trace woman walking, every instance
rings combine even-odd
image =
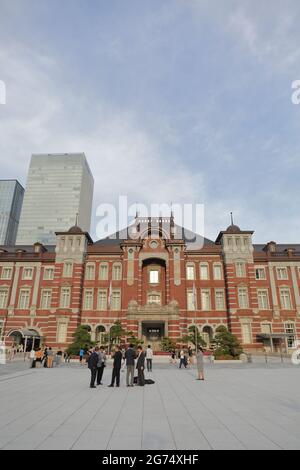
[[[197,366],[198,376],[197,380],[204,380],[204,353],[203,349],[199,346],[196,358],[197,360]]]

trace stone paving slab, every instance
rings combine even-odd
[[[300,449],[300,403],[299,399],[300,367],[287,364],[260,364],[206,365],[206,381],[196,381],[195,369],[179,370],[176,366],[165,363],[154,364],[154,372],[148,375],[156,381],[152,386],[125,388],[125,374],[122,373],[121,388],[108,388],[111,376],[110,365],[105,369],[103,384],[96,389],[89,389],[89,371],[84,367],[73,364],[51,369],[28,369],[28,363],[12,363],[0,368],[0,449],[149,449],[153,450],[228,449]]]

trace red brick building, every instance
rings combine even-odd
[[[243,231],[233,224],[220,233],[215,242],[199,237],[191,238],[191,233],[174,224],[174,218],[137,219],[134,225],[113,238],[104,239],[94,243],[89,235],[76,226],[65,233],[57,233],[57,246],[44,246],[38,243],[32,246],[0,247],[0,326],[2,339],[13,342],[26,341],[29,347],[34,337],[35,345],[41,337],[43,343],[54,347],[65,348],[72,340],[72,334],[79,324],[89,325],[92,338],[101,343],[102,333],[108,331],[116,320],[120,320],[125,328],[134,332],[137,337],[159,349],[161,339],[165,336],[176,339],[186,335],[189,326],[196,324],[208,345],[219,325],[226,325],[240,340],[246,350],[257,349],[278,350],[281,342],[284,348],[292,349],[300,333],[300,245],[277,245],[274,241],[261,246],[252,243],[252,231]]]

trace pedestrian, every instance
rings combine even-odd
[[[137,366],[136,366],[138,373],[138,385],[140,386],[144,386],[145,384],[144,370],[145,368],[145,358],[146,356],[141,345],[138,347],[138,351]]]
[[[127,387],[133,387],[134,379],[134,370],[136,354],[133,348],[133,344],[129,344],[129,346],[126,351],[125,353],[125,357],[127,370],[126,379],[126,383]]]
[[[81,348],[79,352],[79,361],[82,366],[83,364],[83,359],[85,352],[83,348]]]
[[[43,356],[42,361],[45,368],[47,368],[47,364],[48,360],[47,362],[48,354],[48,349],[49,348],[45,347]]]
[[[186,357],[183,349],[182,351],[181,349],[179,357],[180,359],[180,361],[179,368],[183,367],[181,366],[183,365],[186,369]]]
[[[55,358],[55,362],[57,367],[60,367],[62,360],[62,354],[63,354],[61,350],[59,350],[56,354]]]
[[[98,347],[98,354],[97,373],[97,385],[102,385],[102,380],[104,369],[106,366],[106,356],[105,351],[103,347],[100,347],[100,350]]]
[[[95,347],[95,349],[93,353],[88,357],[88,368],[90,369],[91,373],[90,388],[96,388],[95,383],[96,378],[97,374],[97,366],[99,358],[98,354],[99,348],[100,347]]]
[[[176,364],[176,351],[174,350],[171,351],[170,363],[172,364]]]
[[[120,372],[122,364],[122,360],[123,358],[122,353],[120,350],[119,346],[115,346],[115,351],[113,357],[113,367],[111,385],[110,383],[109,387],[114,387],[114,384],[116,380],[116,386],[119,387],[120,385]]]
[[[37,368],[39,368],[42,364],[43,355],[44,355],[41,349],[42,348],[38,348],[38,349],[35,354],[36,369]]]
[[[197,366],[198,376],[197,380],[204,380],[204,350],[199,345],[196,360],[197,358]]]
[[[51,347],[49,347],[47,357],[47,368],[52,368],[53,366],[53,361],[54,355]]]
[[[151,347],[151,345],[148,345],[146,352],[147,372],[152,372],[152,365],[153,355],[153,351]]]
[[[30,353],[31,368],[35,368],[36,366],[36,353],[34,349],[32,349]]]

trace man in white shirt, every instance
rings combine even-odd
[[[152,367],[153,351],[150,344],[148,347],[146,351],[147,370],[148,372],[152,372]]]

